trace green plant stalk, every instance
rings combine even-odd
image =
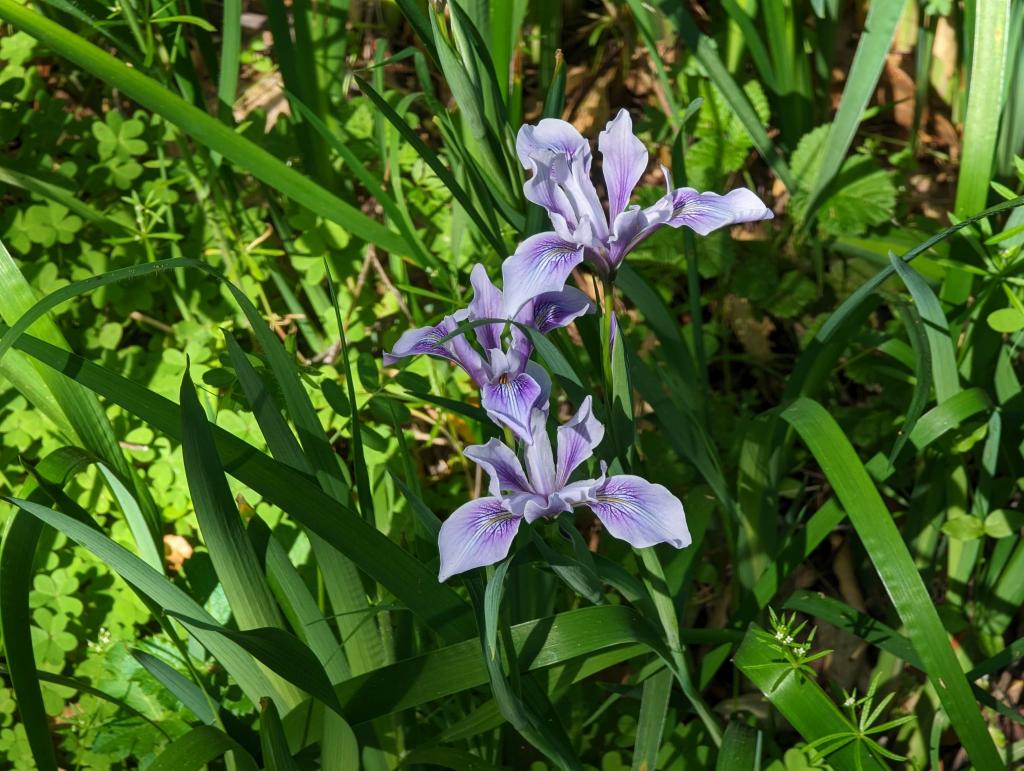
[[[605,385],[606,397],[609,408],[609,416],[611,413],[611,409],[613,389],[612,362],[611,345],[612,347],[614,302],[614,284],[610,281],[606,281],[603,286],[602,307],[603,311],[601,331],[601,344],[602,368]]]
[[[690,677],[679,632],[679,625],[673,599],[669,594],[663,569],[654,547],[634,550],[640,555],[644,570],[644,579],[653,600],[660,622],[665,634],[670,656],[669,665],[681,688],[700,718],[716,746],[720,748],[722,740],[722,730],[695,687]]]

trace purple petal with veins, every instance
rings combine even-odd
[[[706,235],[714,230],[734,224],[772,219],[774,215],[757,195],[746,188],[738,188],[724,195],[711,192],[700,193],[692,188],[679,188],[668,194],[672,201],[673,210],[669,225],[676,228],[685,225],[701,235]]]
[[[567,326],[580,316],[595,311],[595,307],[589,298],[576,288],[567,286],[560,291],[543,293],[534,298],[532,305],[528,304],[522,309],[528,311],[531,326],[540,332],[545,334],[555,329]]]
[[[565,156],[556,156],[552,164],[551,171],[554,180],[564,192],[573,210],[577,227],[585,220],[589,221],[594,238],[604,241],[608,234],[608,219],[589,174],[580,158],[571,160]]]
[[[474,292],[474,296],[468,307],[468,318],[472,320],[504,318],[504,306],[502,292],[491,282],[483,265],[479,263],[474,266],[471,275],[471,282]],[[503,327],[501,324],[487,324],[475,328],[476,337],[483,349],[487,350],[500,347],[500,338]]]
[[[588,172],[590,168],[591,154],[589,143],[573,125],[559,119],[545,118],[536,125],[523,125],[518,132],[516,142],[516,150],[524,169],[531,170],[534,155],[542,151],[547,151],[553,154],[561,154],[573,158],[578,157],[582,159]]]
[[[612,273],[616,270],[629,252],[661,226],[669,224],[672,216],[672,199],[668,196],[663,196],[657,203],[645,208],[633,207],[622,212],[615,218],[609,242],[608,259]]]
[[[443,582],[453,575],[492,564],[505,559],[523,518],[511,513],[500,498],[486,497],[466,503],[454,512],[441,526],[439,537],[440,567],[439,580]]]
[[[555,227],[568,227],[574,230],[578,225],[578,217],[576,209],[566,192],[556,179],[556,164],[564,164],[564,156],[545,150],[534,152],[530,167],[534,172],[524,185],[524,194],[526,199],[544,208],[548,213]]]
[[[531,437],[524,451],[524,458],[526,471],[530,484],[531,491],[540,495],[547,496],[556,490],[556,474],[551,445],[546,428],[546,415],[542,415],[538,409],[533,416],[531,426]]]
[[[595,500],[587,504],[612,536],[628,542],[636,548],[643,548],[666,542],[676,548],[683,548],[691,543],[691,538],[687,525],[684,511],[681,501],[661,485],[651,483],[634,475],[617,475],[607,479],[595,491]]]
[[[586,396],[576,413],[570,420],[557,428],[557,458],[555,487],[564,488],[571,474],[592,455],[593,451],[602,441],[604,434],[604,427],[593,414],[592,397]]]
[[[598,148],[602,155],[602,169],[608,193],[608,219],[612,222],[626,209],[633,191],[640,180],[648,164],[648,151],[642,142],[633,134],[631,118],[626,110],[622,109],[600,134],[598,140]]]
[[[527,443],[532,443],[531,414],[543,394],[543,389],[531,375],[524,372],[513,376],[503,374],[481,388],[481,404],[491,419],[500,425],[508,427],[518,438]]]
[[[529,237],[519,245],[515,253],[504,261],[502,268],[506,317],[515,317],[524,304],[539,294],[562,290],[571,271],[583,261],[583,249],[578,245],[565,241],[552,231]]]
[[[465,448],[464,455],[482,467],[489,476],[489,491],[492,496],[500,497],[504,493],[520,493],[528,490],[529,485],[519,460],[510,448],[496,439],[490,439],[485,445],[475,445]]]
[[[439,342],[453,331],[458,324],[452,316],[446,316],[439,324],[429,327],[424,327],[406,330],[396,342],[391,351],[384,354],[384,365],[391,365],[403,358],[416,355],[430,355],[456,361],[448,343],[443,344]]]

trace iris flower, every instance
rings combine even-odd
[[[724,195],[687,188],[673,188],[669,172],[663,167],[668,192],[646,209],[628,203],[648,165],[648,151],[633,133],[630,115],[622,109],[597,138],[607,196],[607,213],[590,178],[592,157],[590,145],[570,123],[556,119],[543,119],[536,125],[523,125],[517,136],[516,147],[522,166],[533,174],[524,185],[525,198],[545,208],[554,230],[527,238],[503,266],[505,292],[514,292],[513,300],[523,302],[535,294],[560,289],[574,267],[585,260],[603,279],[611,279],[628,253],[658,228],[687,226],[702,236],[731,224],[770,219],[774,216],[758,196],[746,188],[738,188]]]
[[[569,482],[574,471],[591,456],[603,437],[604,427],[593,415],[591,399],[588,395],[573,418],[558,427],[554,453],[546,429],[546,416],[536,411],[532,421],[533,440],[525,446],[523,465],[512,449],[496,439],[464,449],[464,454],[483,468],[490,475],[489,495],[469,502],[457,509],[442,525],[439,538],[440,563],[439,580],[444,581],[456,574],[495,563],[506,557],[522,522],[531,523],[541,518],[552,518],[582,505],[591,509],[611,535],[639,548],[666,542],[679,549],[692,542],[681,501],[664,487],[633,475],[606,476],[603,462],[600,478]]]
[[[405,357],[422,354],[444,358],[463,368],[481,389],[481,404],[491,419],[500,425],[508,427],[521,441],[532,442],[531,418],[534,410],[539,409],[546,414],[550,390],[550,378],[540,366],[529,360],[534,347],[527,334],[515,324],[494,323],[477,326],[471,330],[478,347],[471,344],[469,331],[453,335],[459,325],[466,322],[490,319],[510,320],[545,333],[568,324],[594,307],[583,293],[573,287],[563,287],[521,300],[511,309],[501,290],[494,286],[482,265],[478,263],[470,273],[474,296],[468,307],[447,316],[437,325],[407,330],[399,338],[391,352],[384,354],[384,363],[389,365]]]

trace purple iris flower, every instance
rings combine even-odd
[[[468,447],[463,453],[489,473],[489,496],[465,503],[442,524],[439,539],[440,562],[439,581],[444,581],[455,574],[501,561],[508,552],[521,523],[554,517],[582,505],[591,509],[611,535],[639,548],[666,542],[679,549],[692,542],[681,501],[664,487],[632,475],[606,476],[604,462],[600,478],[569,482],[571,475],[593,452],[603,438],[604,428],[594,416],[589,395],[571,420],[558,427],[555,452],[546,431],[546,416],[537,412],[532,422],[533,440],[524,449],[525,468],[511,448],[493,438],[487,444]]]
[[[591,301],[580,290],[565,286],[521,300],[517,298],[515,307],[509,306],[506,296],[492,284],[482,264],[477,264],[470,273],[474,296],[468,307],[444,317],[438,325],[407,330],[399,338],[391,352],[384,354],[384,363],[389,365],[404,357],[421,354],[443,358],[463,367],[481,389],[481,405],[495,422],[512,430],[526,444],[532,441],[531,419],[536,408],[546,414],[550,388],[550,378],[540,366],[530,360],[533,349],[530,339],[517,324],[498,323],[477,325],[472,332],[478,347],[471,344],[469,331],[449,337],[463,322],[490,319],[516,322],[544,333],[569,324],[575,319],[593,309]]]
[[[502,267],[506,292],[515,286],[516,298],[524,301],[535,294],[560,288],[573,268],[585,260],[604,278],[612,278],[628,252],[661,226],[686,226],[702,236],[727,225],[773,218],[773,214],[755,193],[742,187],[723,195],[686,188],[673,188],[669,173],[663,166],[668,191],[660,200],[644,209],[628,203],[648,164],[648,151],[634,134],[628,112],[622,109],[597,138],[608,199],[606,212],[590,177],[592,157],[590,145],[570,123],[556,119],[543,119],[536,125],[523,125],[517,136],[516,149],[523,166],[533,174],[523,187],[527,199],[545,208],[555,231],[528,237]]]

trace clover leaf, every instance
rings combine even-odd
[[[22,222],[23,231],[29,240],[46,248],[52,247],[55,243],[70,244],[75,240],[75,236],[82,228],[84,224],[82,219],[76,215],[70,214],[68,208],[59,204],[51,203],[47,205],[32,205],[26,212]]]
[[[145,154],[148,148],[147,142],[139,138],[145,131],[145,124],[137,118],[125,119],[119,112],[111,111],[106,114],[104,122],[95,121],[92,125],[92,132],[98,143],[98,152],[101,160],[107,160],[117,157],[123,160]]]

